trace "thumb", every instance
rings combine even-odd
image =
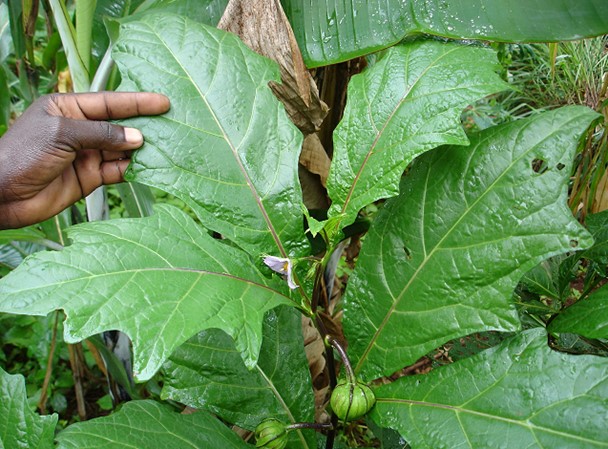
[[[140,147],[143,143],[143,136],[141,132],[134,128],[129,128],[103,121],[80,120],[67,118],[61,118],[61,122],[60,129],[57,135],[58,140],[57,144],[75,150],[88,149],[92,149],[108,151],[122,151],[135,149]]]

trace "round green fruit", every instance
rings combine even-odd
[[[366,384],[359,382],[354,383],[343,380],[338,383],[333,391],[330,399],[330,403],[333,411],[341,420],[348,421],[357,419],[365,415],[375,405],[375,397],[373,392]]]
[[[280,421],[274,418],[270,418],[261,422],[255,429],[256,443],[256,448],[273,449],[284,449],[288,440],[286,425]]]

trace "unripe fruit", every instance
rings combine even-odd
[[[256,443],[256,448],[273,449],[284,449],[288,440],[287,430],[285,424],[274,418],[270,418],[261,422],[255,429]]]
[[[333,391],[330,399],[330,403],[333,411],[341,420],[348,421],[357,419],[365,415],[375,404],[375,397],[373,392],[366,384],[359,382],[353,383],[342,379],[338,384]]]

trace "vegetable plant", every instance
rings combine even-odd
[[[333,135],[333,156],[326,186],[331,205],[322,219],[304,208],[297,164],[303,137],[267,84],[280,81],[278,65],[250,50],[237,36],[196,21],[206,9],[198,2],[158,2],[144,2],[139,12],[107,23],[113,39],[112,58],[120,71],[120,90],[158,91],[170,96],[172,108],[166,115],[125,121],[143,132],[147,142],[134,156],[127,178],[168,192],[183,201],[197,218],[172,205],[157,205],[152,216],[85,223],[67,229],[70,243],[60,251],[36,252],[0,281],[0,312],[39,315],[64,310],[64,340],[74,343],[103,331],[120,330],[132,337],[135,380],[145,382],[163,372],[161,400],[133,400],[108,417],[68,426],[56,436],[57,447],[184,447],[241,447],[296,448],[331,447],[350,419],[366,419],[380,429],[393,429],[413,448],[473,447],[608,448],[608,362],[605,357],[561,353],[549,348],[548,339],[567,331],[605,341],[608,318],[603,290],[569,308],[551,314],[548,327],[524,328],[512,296],[521,278],[546,259],[579,251],[603,252],[589,232],[575,220],[567,204],[569,176],[580,139],[600,116],[582,105],[564,107],[466,135],[459,116],[468,105],[510,87],[500,76],[496,51],[481,42],[452,40],[479,38],[499,41],[558,40],[608,32],[608,5],[602,1],[563,2],[535,0],[536,10],[553,13],[553,20],[532,21],[525,2],[513,0],[507,14],[489,2],[363,2],[351,2],[352,10],[341,11],[335,1],[283,2],[308,66],[319,66],[378,51],[349,83],[345,111]],[[37,417],[28,410],[23,392],[9,386],[20,381],[2,371],[2,408],[9,419],[0,432],[5,447],[53,447],[53,417]],[[351,234],[350,228],[371,204],[378,206],[342,298],[343,316],[340,324],[327,317],[334,306],[329,291],[334,253]],[[394,374],[449,341],[488,330],[504,333],[504,341],[495,347],[425,374],[402,377]],[[315,421],[315,400],[302,338],[302,316],[313,322],[325,346],[330,390],[319,402],[328,418]],[[258,434],[257,443],[240,440],[224,422]],[[178,414],[176,403],[200,410],[193,414]],[[28,430],[22,436],[10,422]],[[597,321],[589,331],[588,315]]]

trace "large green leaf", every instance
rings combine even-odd
[[[305,2],[298,0],[282,0],[308,67],[330,64],[360,56],[397,43],[405,37],[420,33],[459,39],[479,39],[512,42],[547,42],[595,36],[608,33],[608,3],[604,0],[450,0],[354,0],[345,2],[340,0],[312,0]]]
[[[545,258],[570,250],[591,246],[592,238],[573,218],[566,204],[568,179],[578,138],[598,115],[585,107],[568,107],[502,126],[491,128],[472,138],[471,146],[441,148],[419,157],[402,183],[400,196],[386,203],[367,236],[356,268],[349,281],[345,295],[344,328],[349,344],[349,351],[357,370],[367,379],[389,374],[413,362],[432,349],[453,338],[485,330],[513,331],[519,327],[518,316],[509,301],[513,290],[521,276]],[[547,165],[538,170],[541,159]]]
[[[255,364],[261,343],[263,313],[278,305],[290,303],[282,293],[288,288],[280,281],[271,282],[258,271],[248,255],[209,236],[186,214],[177,208],[165,206],[157,208],[157,214],[149,218],[120,220],[92,223],[70,228],[69,233],[74,243],[63,251],[39,253],[27,259],[17,269],[0,281],[0,312],[41,315],[56,309],[63,309],[67,316],[64,331],[66,341],[74,342],[100,332],[115,329],[127,333],[133,341],[135,376],[142,380],[149,379],[175,348],[201,330],[208,328],[222,329],[234,338],[238,349],[250,368]]]
[[[54,414],[50,416],[40,416],[30,410],[27,399],[24,377],[17,375],[9,375],[0,367],[0,448],[13,449],[49,449],[53,447],[53,439],[58,417]]]
[[[121,25],[120,36],[113,53],[123,77],[122,90],[139,90],[158,91],[168,95],[171,101],[171,111],[163,116],[129,120],[130,125],[141,129],[147,140],[143,149],[137,152],[127,176],[132,180],[160,188],[184,200],[197,214],[205,226],[229,238],[256,257],[264,253],[284,257],[303,253],[305,246],[301,210],[301,193],[296,171],[302,136],[287,117],[283,108],[267,86],[270,80],[280,80],[276,64],[252,52],[234,35],[205,26],[185,18],[168,14],[149,14],[136,21],[128,21]]]
[[[122,449],[156,449],[181,448],[204,449],[246,449],[251,447],[244,442],[225,425],[206,412],[198,412],[186,415],[177,413],[169,407],[150,400],[129,402],[123,405],[120,411],[109,416],[71,425],[58,435],[58,449],[97,449],[101,448]]]
[[[576,333],[589,338],[608,339],[608,286],[604,286],[587,297],[577,302],[558,315],[550,324],[549,331],[554,332],[561,332]]]
[[[399,180],[406,166],[418,155],[432,148],[445,144],[463,145],[469,143],[460,123],[461,112],[469,104],[489,94],[505,89],[507,85],[495,73],[497,63],[495,53],[489,49],[432,41],[420,41],[402,45],[389,50],[383,58],[363,74],[353,77],[348,88],[348,101],[344,116],[334,134],[335,150],[328,181],[328,191],[332,200],[331,215],[345,214],[343,225],[351,224],[360,209],[378,199],[398,194]]]
[[[253,372],[247,369],[229,337],[224,333],[212,330],[202,332],[178,348],[165,365],[165,383],[162,395],[164,399],[172,399],[193,407],[207,409],[224,420],[252,431],[264,418],[275,417],[287,423],[314,421],[314,402],[307,359],[305,355],[301,327],[301,315],[292,308],[282,307],[268,313],[263,330],[263,342],[258,363]],[[291,433],[290,448],[314,448],[314,432],[297,430]]]
[[[608,415],[608,359],[592,356],[573,356],[553,351],[548,348],[546,334],[539,328],[519,335],[490,350],[422,376],[406,377],[375,391],[377,402],[371,418],[380,425],[396,429],[407,439],[413,449],[473,448],[534,449],[579,449],[608,447],[608,427],[605,420]]]

